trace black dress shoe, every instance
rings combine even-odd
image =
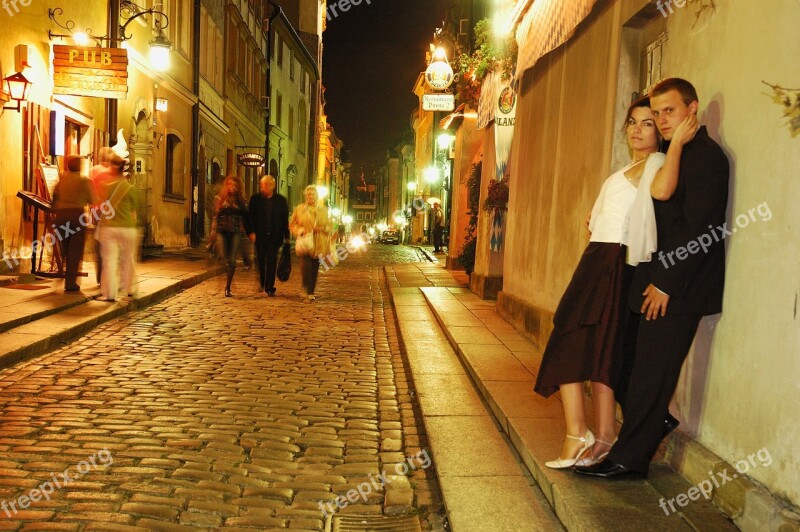
[[[673,431],[679,426],[680,422],[668,412],[664,421],[663,433],[663,437],[665,437]]]
[[[579,466],[575,467],[575,472],[582,475],[609,480],[625,480],[642,479],[646,478],[646,474],[632,470],[616,462],[607,459],[600,463],[589,466]]]
[[[268,297],[274,297],[276,292],[276,289],[274,288],[268,288],[270,289],[266,289],[266,294],[267,292]]]

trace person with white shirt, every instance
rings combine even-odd
[[[625,128],[633,159],[629,165],[613,173],[604,183],[586,224],[591,234],[590,241],[556,310],[553,319],[554,327],[546,347],[535,387],[536,392],[547,398],[560,389],[565,414],[567,434],[560,457],[545,464],[549,467],[559,469],[596,463],[608,453],[615,439],[615,389],[622,384],[622,346],[625,322],[628,316],[625,304],[635,269],[629,265],[650,259],[649,254],[655,250],[655,231],[650,185],[664,162],[664,155],[658,152],[660,138],[648,98],[640,98],[628,108]],[[582,386],[585,381],[591,381],[597,436],[587,427]]]

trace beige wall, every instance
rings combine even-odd
[[[703,321],[672,407],[699,442],[732,464],[765,447],[773,458],[772,465],[751,469],[747,474],[766,485],[773,493],[796,504],[800,503],[800,461],[794,447],[800,433],[797,377],[800,373],[800,328],[797,322],[797,300],[800,289],[798,237],[800,189],[797,179],[800,156],[797,138],[792,139],[780,106],[773,103],[770,90],[762,80],[792,88],[800,87],[799,55],[800,4],[795,0],[770,0],[763,2],[716,1],[716,13],[707,12],[698,18],[691,3],[667,18],[668,39],[663,75],[684,77],[695,83],[701,99],[701,120],[726,151],[732,163],[729,221],[766,201],[773,216],[769,221],[752,222],[729,240],[724,313]],[[510,214],[506,240],[504,292],[546,313],[552,313],[588,240],[581,223],[610,171],[620,100],[631,96],[617,92],[622,26],[646,1],[623,0],[600,3],[569,43],[541,60],[522,82],[511,166]]]

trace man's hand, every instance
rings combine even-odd
[[[589,211],[586,216],[585,220],[584,221],[584,225],[588,231],[589,230],[591,232],[589,228],[590,223],[591,219],[592,212],[590,211]]]
[[[656,319],[660,315],[665,317],[670,296],[661,292],[652,283],[651,282],[643,293],[645,297],[640,313],[645,314],[646,320]]]
[[[254,243],[255,243],[256,239],[256,234],[254,233],[250,233],[249,236],[250,241]]]

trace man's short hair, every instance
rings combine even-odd
[[[277,181],[274,176],[273,176],[269,174],[266,174],[261,177],[260,181],[264,181],[269,179],[277,183]]]
[[[68,171],[73,172],[77,172],[81,170],[81,161],[82,157],[78,155],[70,155],[66,157],[66,166]]]
[[[680,78],[668,78],[656,84],[650,91],[650,98],[660,96],[672,90],[675,90],[679,92],[685,105],[689,105],[694,101],[699,101],[695,87],[687,80]]]

